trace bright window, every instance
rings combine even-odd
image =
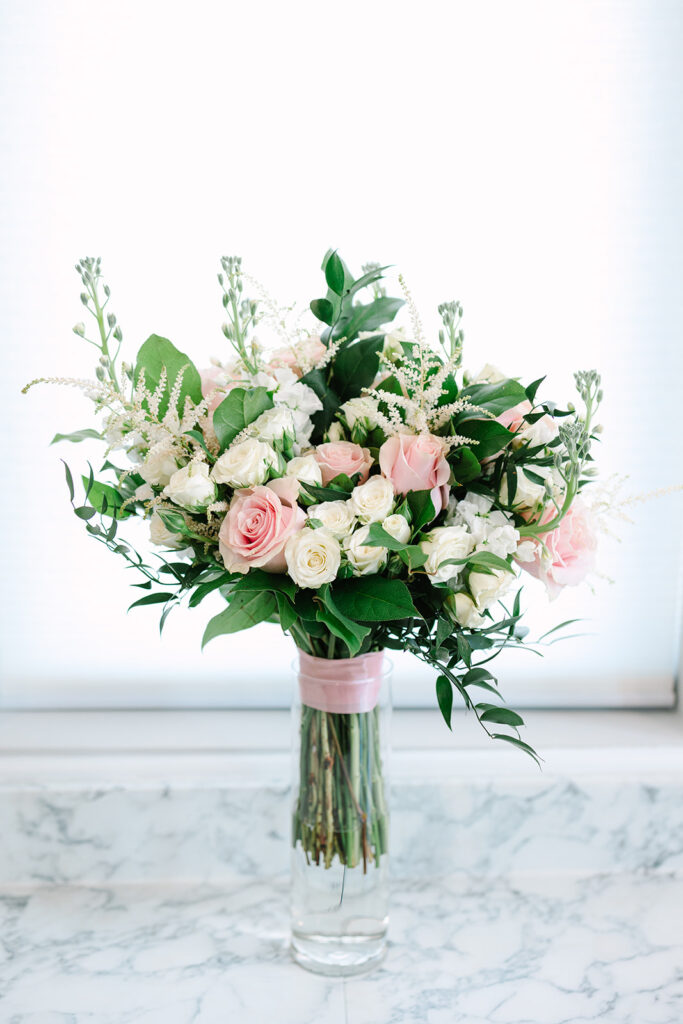
[[[73,262],[82,255],[101,255],[129,357],[152,331],[169,336],[201,365],[224,348],[216,273],[219,255],[235,252],[281,302],[306,301],[320,291],[319,261],[328,246],[336,245],[353,268],[369,258],[396,262],[408,280],[428,328],[436,328],[436,303],[457,296],[465,305],[466,366],[492,362],[528,381],[547,370],[546,396],[570,398],[571,369],[598,367],[605,380],[603,478],[627,472],[626,495],[681,483],[680,444],[683,202],[680,195],[683,8],[676,3],[470,4],[347,3],[342,11],[317,4],[265,4],[183,6],[166,3],[99,5],[6,2],[3,11],[0,61],[3,95],[1,320],[4,393],[2,699],[5,706],[271,706],[286,703],[292,645],[274,626],[215,641],[202,656],[198,642],[211,605],[170,617],[161,643],[154,610],[124,611],[140,592],[128,589],[129,575],[87,535],[68,507],[60,456],[75,470],[102,452],[81,446],[46,447],[53,433],[90,425],[91,405],[72,390],[42,388],[23,398],[18,389],[33,376],[92,374],[89,348],[69,330],[82,317]],[[567,593],[550,607],[532,580],[527,587],[528,624],[536,635],[563,619],[584,618],[585,639],[549,648],[544,660],[518,652],[497,662],[504,693],[511,701],[552,706],[671,706],[680,627],[680,495],[631,508],[634,525],[614,523],[622,541],[602,545],[602,572],[616,581]],[[406,705],[434,703],[432,677],[418,663],[398,658],[396,696]]]

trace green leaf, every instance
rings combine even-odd
[[[370,524],[367,540],[366,542],[368,546],[375,546],[384,547],[392,551],[401,552],[410,546],[392,537],[382,526],[379,522]]]
[[[453,697],[453,692],[452,685],[449,679],[443,675],[438,675],[436,681],[436,690],[437,698],[440,710],[448,728],[452,731],[451,719],[452,715]]]
[[[482,721],[505,725],[513,727],[518,727],[524,724],[523,718],[513,710],[486,703],[480,703],[476,705],[477,710],[481,712],[479,716]]]
[[[96,509],[88,506],[81,506],[74,509],[76,516],[81,519],[86,521],[92,518],[96,513]]]
[[[462,682],[465,686],[478,684],[480,682],[484,680],[495,680],[495,678],[489,671],[482,667],[474,667],[462,677]]]
[[[287,596],[290,600],[294,600],[296,593],[296,586],[294,582],[288,575],[269,573],[260,569],[252,569],[237,582],[234,589],[234,593],[249,591],[269,591],[275,593],[281,593]]]
[[[436,516],[435,510],[429,489],[422,491],[411,491],[406,495],[411,514],[411,524],[414,535],[416,534],[426,525],[432,522]]]
[[[92,438],[101,439],[103,434],[91,428],[86,428],[69,434],[63,434],[57,433],[50,443],[51,445],[62,441],[68,441],[76,443]]]
[[[481,467],[479,461],[473,451],[468,446],[464,446],[457,449],[454,454],[449,460],[455,478],[458,483],[463,484],[468,483],[481,475]]]
[[[247,389],[239,387],[233,389],[214,411],[213,418],[213,424],[222,452],[241,431],[255,420],[265,411],[273,407],[273,401],[271,396],[265,388],[261,387]]]
[[[545,379],[545,376],[536,380],[525,389],[526,398],[533,405],[535,401],[536,396],[538,389]]]
[[[275,592],[281,629],[285,632],[289,630],[298,617],[294,606],[291,600],[282,592]]]
[[[164,525],[170,532],[185,535],[190,531],[182,514],[171,509],[158,509],[157,512]]]
[[[473,568],[483,568],[496,569],[516,575],[511,565],[504,559],[489,551],[480,551],[472,554],[462,561],[465,562]]]
[[[340,321],[335,332],[337,337],[345,337],[349,340],[353,339],[360,331],[373,331],[379,329],[393,320],[405,301],[401,299],[382,296],[367,304],[353,306],[347,319]]]
[[[302,481],[301,485],[307,493],[319,503],[337,500],[348,500],[350,496],[348,492],[343,490],[329,487],[321,487]]]
[[[82,479],[84,486],[88,488],[88,500],[101,515],[115,516],[118,520],[124,519],[134,514],[130,508],[121,509],[124,499],[115,488],[109,485],[95,480],[90,484],[89,480],[83,475]]]
[[[69,467],[65,461],[61,460],[63,463],[65,471],[65,476],[70,497],[70,501],[73,503],[75,491],[74,490],[73,478]]]
[[[436,644],[437,649],[442,646],[445,641],[451,636],[454,630],[453,623],[447,617],[441,616],[437,619]]]
[[[471,419],[465,419],[466,413],[462,413],[454,421],[455,429],[458,434],[477,442],[474,448],[477,458],[480,462],[484,459],[494,455],[500,451],[514,438],[514,434],[495,420]]]
[[[340,297],[344,294],[344,283],[345,277],[343,264],[336,251],[331,253],[325,264],[324,271],[327,284],[330,289]]]
[[[517,737],[504,734],[493,733],[492,738],[512,744],[526,753],[535,761],[540,769],[542,759],[532,747]]]
[[[228,608],[212,618],[207,625],[202,641],[202,648],[211,640],[220,635],[240,631],[251,627],[271,617],[276,610],[277,604],[275,596],[271,592],[255,591],[235,595],[231,600]]]
[[[523,386],[513,379],[507,379],[496,383],[473,384],[463,389],[460,393],[460,398],[466,399],[476,406],[485,409],[493,415],[497,416],[527,399],[527,394]]]
[[[575,618],[573,619],[567,620],[555,626],[540,636],[536,642],[539,643],[552,634],[557,632],[562,629],[579,622],[584,621],[582,618]]]
[[[157,592],[146,596],[133,602],[128,608],[128,611],[136,607],[159,604],[174,598],[176,596],[171,592],[167,593]]]
[[[384,336],[378,334],[342,346],[335,356],[332,373],[332,387],[339,395],[342,403],[360,394],[363,388],[371,386],[376,376],[379,366],[379,355],[384,343]]]
[[[209,593],[230,582],[231,578],[231,574],[226,572],[220,575],[215,579],[198,585],[192,594],[188,602],[188,607],[193,608],[198,606]]]
[[[182,415],[186,397],[190,397],[196,405],[202,400],[201,379],[197,370],[188,356],[179,350],[167,339],[153,334],[143,344],[138,352],[134,375],[134,380],[136,387],[142,375],[148,391],[154,392],[160,383],[162,369],[166,369],[167,378],[163,396],[160,403],[158,417],[162,420],[167,411],[170,394],[179,373],[183,371],[182,383],[177,403],[177,412]]]
[[[312,419],[316,428],[322,433],[328,429],[341,403],[338,395],[329,386],[327,382],[328,369],[312,369],[300,379],[302,383],[312,388],[322,403],[323,409],[313,414]]]
[[[404,548],[398,552],[400,558],[408,567],[411,572],[420,568],[426,563],[428,556],[419,545],[411,545]]]
[[[327,325],[332,325],[335,318],[335,312],[332,303],[325,297],[320,299],[315,299],[310,302],[310,308],[316,318]]]
[[[384,271],[390,268],[391,264],[378,268],[367,273],[356,279],[347,291],[347,297],[351,297],[361,289],[369,285],[382,278]]]
[[[391,580],[381,576],[369,576],[337,581],[333,586],[333,598],[336,605],[343,614],[354,621],[367,622],[392,621],[420,616],[413,604],[409,589],[403,581]]]
[[[328,583],[318,589],[317,595],[319,599],[316,610],[316,619],[325,625],[332,634],[342,640],[346,645],[352,658],[360,651],[363,641],[370,631],[369,627],[362,626],[352,619],[345,615],[338,605]]]

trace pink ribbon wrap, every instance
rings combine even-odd
[[[373,652],[350,659],[323,659],[299,651],[299,684],[302,703],[317,710],[334,713],[350,714],[370,711],[376,706],[383,677],[384,652]]]

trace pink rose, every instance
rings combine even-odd
[[[219,550],[228,571],[246,573],[251,568],[260,567],[269,572],[282,573],[286,570],[284,547],[290,536],[304,525],[306,517],[305,512],[297,506],[298,482],[292,478],[275,479],[266,485],[237,491],[219,531]]]
[[[524,416],[532,412],[533,407],[529,401],[525,400],[500,414],[497,418],[498,422],[514,433],[519,433],[524,438],[528,439],[531,446],[546,444],[557,435],[557,426],[553,418],[547,414],[543,416],[534,424],[529,424],[524,420]]]
[[[200,370],[202,396],[209,399],[207,412],[212,413],[234,387],[238,386],[240,381],[232,379],[230,370],[221,366],[213,365],[209,368]]]
[[[597,541],[593,517],[590,510],[577,498],[556,529],[541,536],[547,550],[547,555],[538,541],[533,542],[534,551],[531,559],[520,560],[519,564],[532,575],[543,581],[551,599],[556,598],[564,586],[578,585],[595,568]],[[543,516],[546,522],[555,513],[552,509]]]
[[[372,457],[368,449],[364,448],[357,444],[346,441],[334,441],[318,445],[313,454],[321,469],[323,487],[327,486],[337,475],[344,474],[351,478],[355,474],[360,473],[360,484],[366,481],[373,463]]]
[[[318,335],[313,335],[294,346],[278,348],[272,354],[266,369],[289,368],[300,377],[317,363],[318,363],[328,350]]]
[[[430,490],[436,516],[447,505],[449,490],[447,484],[450,474],[450,468],[445,457],[446,448],[442,439],[430,434],[399,434],[391,437],[381,446],[379,453],[379,462],[383,473],[391,482],[397,494],[405,495],[410,491]]]

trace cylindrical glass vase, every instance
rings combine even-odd
[[[295,671],[293,710],[293,793],[291,917],[293,957],[301,966],[320,974],[343,976],[364,972],[380,961],[385,953],[388,918],[389,821],[387,772],[389,748],[390,664],[380,651],[349,659],[322,659],[300,652]]]

